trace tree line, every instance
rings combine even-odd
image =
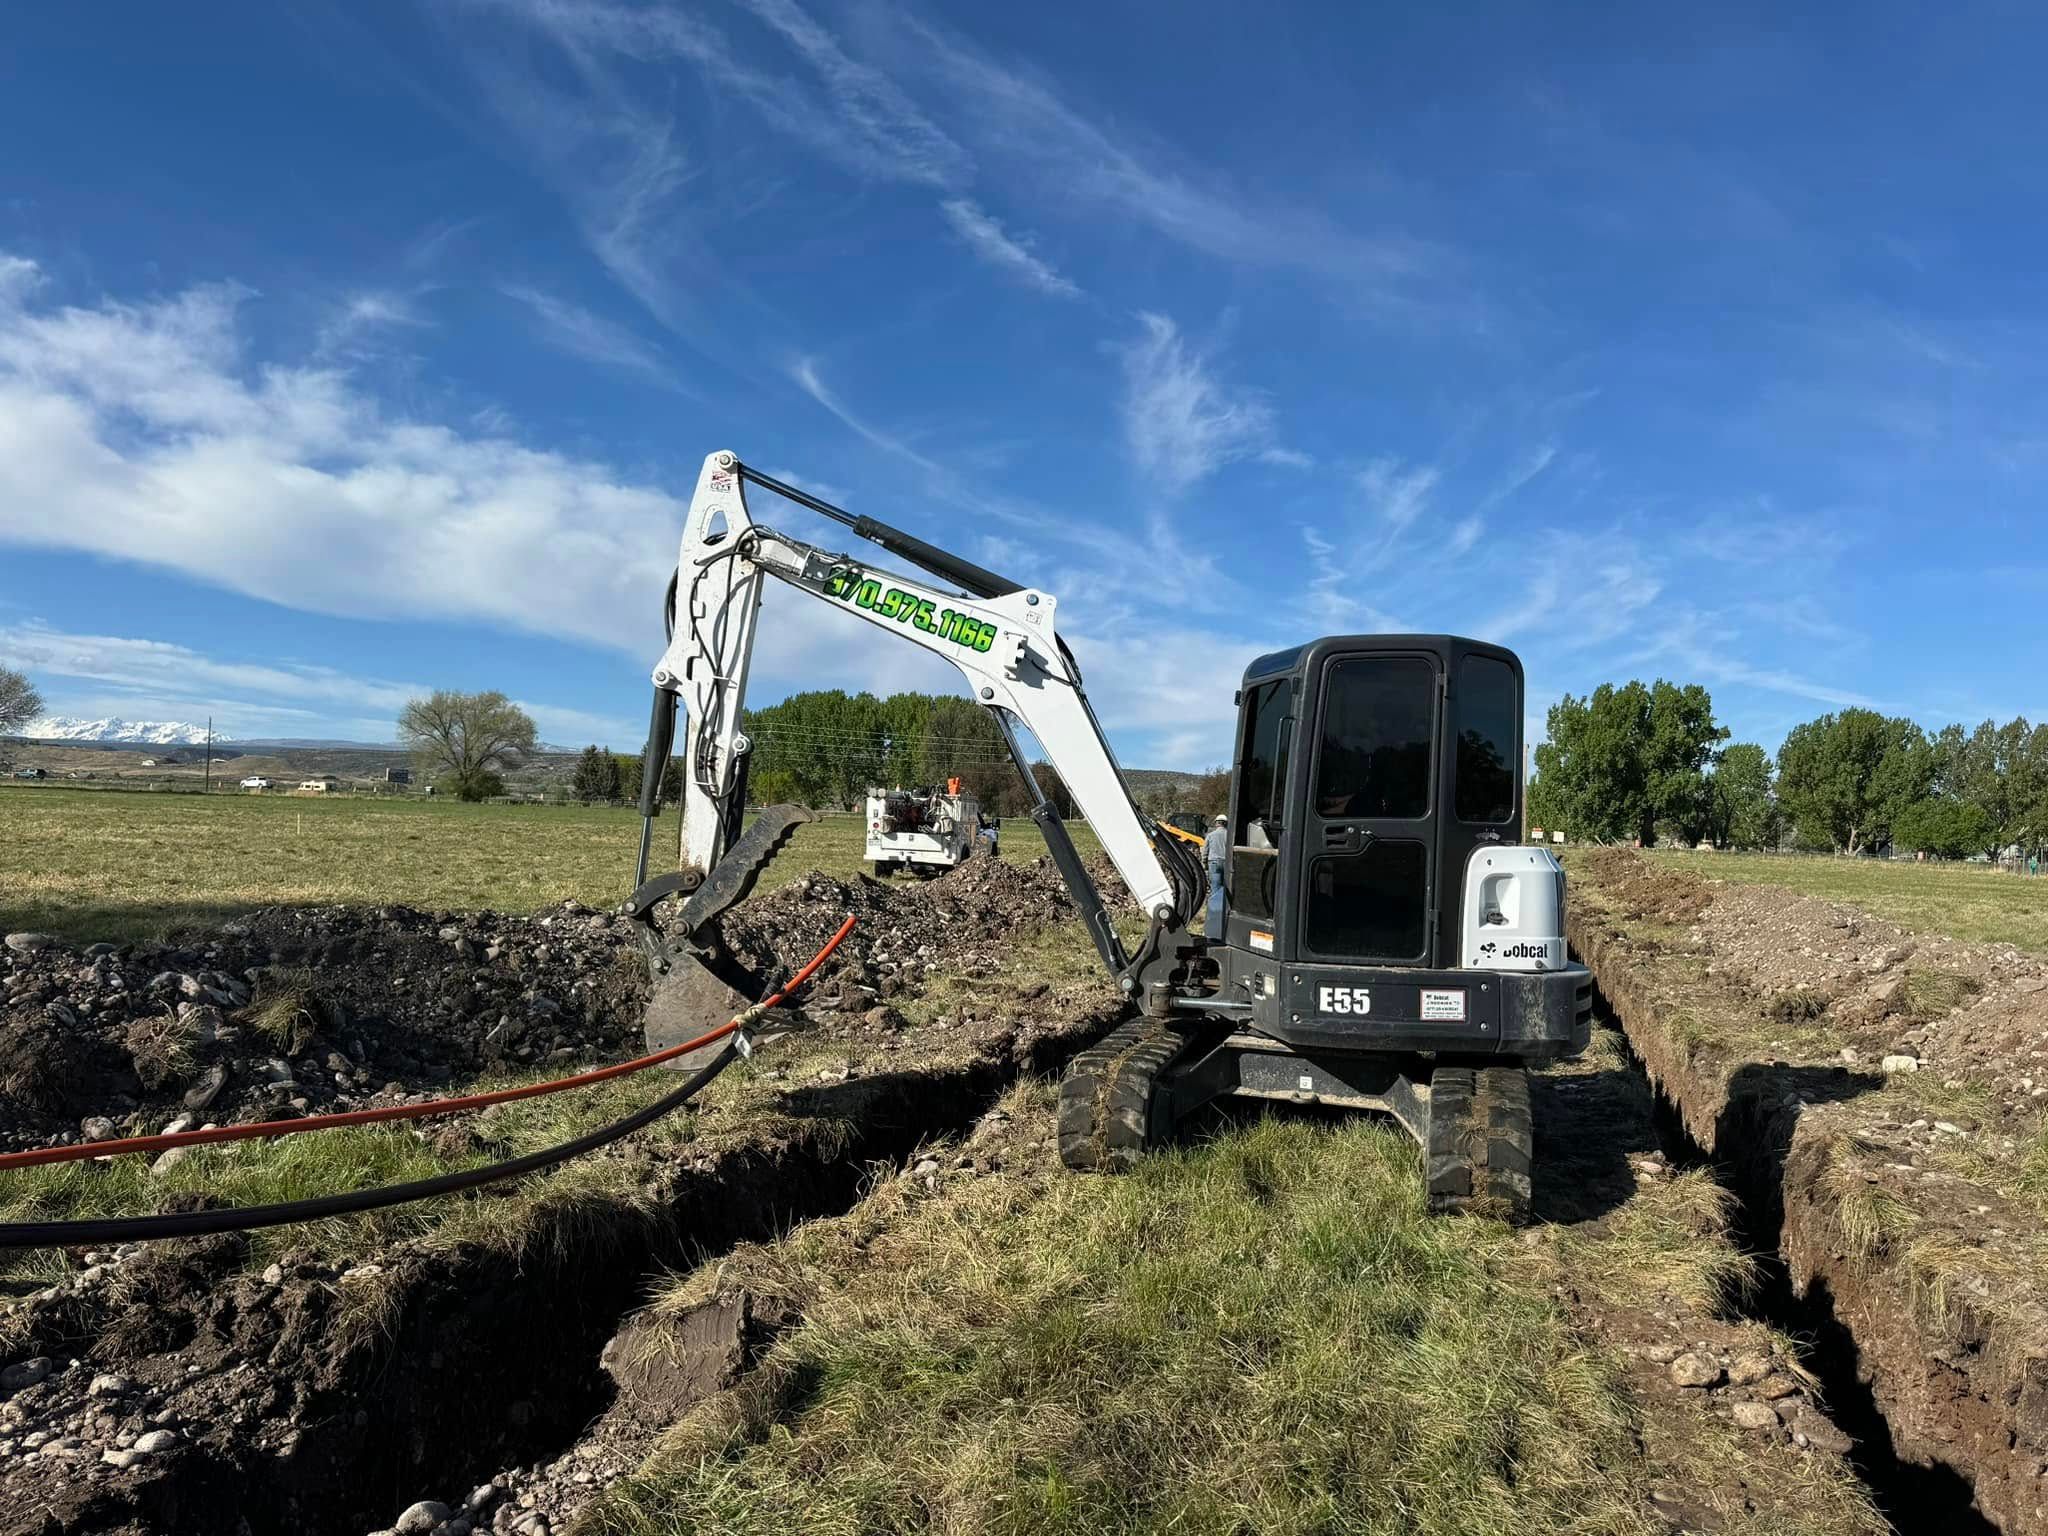
[[[775,705],[745,711],[741,728],[752,743],[748,798],[760,804],[789,801],[819,808],[854,809],[863,804],[868,787],[941,786],[954,777],[991,814],[1026,814],[1034,803],[989,712],[963,696],[901,692],[882,698],[866,692],[815,690],[790,695]],[[1063,818],[1074,814],[1071,798],[1051,765],[1039,760],[1031,768],[1040,790]]]
[[[1729,743],[1705,687],[1661,680],[1602,685],[1583,698],[1566,695],[1547,715],[1547,739],[1535,748],[1536,775],[1527,792],[1528,822],[1579,840],[1656,842],[1659,838],[1743,849],[1806,848],[1852,854],[1890,849],[1948,857],[1992,855],[2015,845],[2034,853],[2048,845],[2048,726],[2017,719],[1929,732],[1909,719],[1858,707],[1833,712],[1792,729],[1774,757],[1757,743]]]

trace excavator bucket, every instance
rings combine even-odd
[[[650,961],[652,989],[643,1024],[648,1052],[674,1047],[720,1026],[769,994],[773,978],[753,974],[734,959],[724,942],[716,921],[750,894],[767,867],[798,826],[816,819],[811,811],[793,804],[764,808],[707,876],[690,869],[657,877],[639,888],[624,908]],[[663,1064],[669,1069],[690,1071],[718,1047],[714,1044]],[[665,899],[686,896],[678,919],[664,928],[655,913]]]

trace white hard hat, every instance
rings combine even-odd
[[[1220,826],[1227,825],[1228,817],[1224,814],[1219,813],[1213,819],[1213,823]]]

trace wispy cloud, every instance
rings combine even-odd
[[[1482,499],[1477,510],[1482,515],[1497,507],[1515,495],[1545,471],[1557,457],[1558,449],[1556,443],[1546,442],[1536,448]]]
[[[1833,709],[1852,707],[1883,709],[1898,707],[1864,693],[1784,667],[1754,664],[1738,653],[1742,640],[1741,628],[1716,615],[1680,606],[1664,613],[1648,654],[1674,662],[1691,681],[1752,687],[1821,704]]]
[[[499,292],[525,307],[533,317],[539,338],[562,352],[609,367],[624,369],[675,388],[677,382],[659,349],[625,327],[562,298],[525,285],[503,285]]]
[[[875,447],[915,465],[933,475],[950,479],[950,471],[909,445],[906,441],[871,425],[844,405],[825,382],[813,357],[802,357],[789,368],[790,376],[810,397],[851,430]]]
[[[1324,631],[1363,630],[1398,633],[1411,627],[1402,620],[1366,600],[1359,594],[1366,589],[1342,550],[1313,525],[1304,525],[1301,531],[1311,566],[1308,611]]]
[[[1356,480],[1369,508],[1392,536],[1405,532],[1425,510],[1440,479],[1440,472],[1434,465],[1421,465],[1404,469],[1401,459],[1389,456],[1373,459],[1357,476]]]
[[[321,327],[318,338],[318,353],[325,357],[358,357],[375,350],[374,337],[396,328],[424,328],[434,323],[419,310],[415,296],[387,290],[365,290],[344,297]]]
[[[272,701],[316,699],[350,708],[394,716],[406,700],[423,690],[416,684],[357,677],[325,665],[223,659],[183,644],[123,636],[69,632],[32,620],[0,626],[0,654],[48,679],[97,684],[154,698],[251,695]]]
[[[867,167],[901,179],[939,186],[959,185],[972,171],[971,156],[915,105],[897,83],[878,69],[849,57],[834,37],[790,0],[744,0],[750,10],[784,37],[816,74],[837,119],[831,136],[843,156],[849,141]]]
[[[1028,244],[1008,234],[1000,223],[969,199],[957,198],[944,201],[940,208],[957,234],[986,261],[1043,292],[1059,297],[1077,297],[1081,290],[1031,251]]]
[[[1286,447],[1272,446],[1259,451],[1255,456],[1259,462],[1285,468],[1300,470],[1313,469],[1316,461],[1310,454]]]
[[[1448,253],[1394,230],[1361,233],[1337,225],[1316,209],[1276,203],[1253,189],[1219,183],[1208,175],[1162,169],[1156,157],[1112,136],[1043,83],[919,18],[905,17],[894,35],[907,52],[906,66],[952,96],[963,134],[973,138],[984,154],[1040,179],[1043,192],[1066,203],[1078,199],[1113,216],[1138,220],[1168,239],[1227,261],[1309,270],[1341,279],[1355,295],[1392,300],[1403,286],[1456,265]]]
[[[1120,349],[1125,373],[1124,423],[1127,442],[1136,468],[1158,479],[1169,494],[1178,494],[1230,462],[1256,456],[1274,447],[1275,418],[1271,407],[1258,394],[1226,387],[1215,375],[1207,358],[1184,340],[1172,319],[1150,312],[1139,314],[1140,336]]]

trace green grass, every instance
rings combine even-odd
[[[1778,885],[1820,898],[1853,903],[1908,930],[1986,943],[2007,943],[2038,953],[2048,953],[2048,880],[2006,873],[1988,866],[1955,863],[1923,864],[1862,859],[1722,853],[1657,852],[1652,856],[1701,875],[1737,883]]]
[[[952,1182],[927,1199],[913,1180],[888,1183],[860,1210],[684,1278],[656,1309],[674,1315],[732,1283],[782,1296],[804,1313],[747,1384],[697,1407],[576,1528],[593,1536],[909,1532],[970,1536],[1078,1533],[1373,1533],[1431,1536],[1662,1531],[1644,1496],[1652,1483],[1723,1487],[1732,1460],[1758,1481],[1800,1484],[1801,1529],[1817,1535],[1881,1529],[1852,1487],[1771,1461],[1714,1424],[1679,1446],[1641,1422],[1617,1356],[1587,1342],[1556,1298],[1565,1286],[1643,1306],[1661,1294],[1714,1305],[1746,1279],[1740,1254],[1721,1241],[1724,1198],[1703,1175],[1645,1195],[1610,1225],[1531,1246],[1497,1223],[1427,1217],[1413,1148],[1398,1129],[1361,1117],[1333,1124],[1272,1117],[1147,1162],[1124,1178],[1001,1176]],[[1008,1101],[1019,1125],[1051,1117],[1050,1091],[1022,1088]]]
[[[671,1074],[649,1072],[582,1090],[495,1106],[457,1126],[438,1121],[347,1127],[305,1135],[192,1149],[162,1173],[153,1173],[151,1157],[135,1154],[0,1172],[0,1222],[85,1219],[150,1213],[181,1196],[205,1194],[233,1207],[270,1204],[415,1180],[526,1154],[573,1138],[628,1115],[677,1086]],[[514,1251],[543,1211],[560,1217],[564,1207],[623,1202],[629,1209],[646,1200],[643,1161],[601,1154],[467,1196],[254,1233],[245,1268],[262,1269],[278,1252],[313,1244],[345,1260],[402,1239],[432,1234],[449,1244],[472,1240]],[[49,1250],[20,1250],[0,1255],[0,1282],[14,1289],[55,1279],[68,1268],[64,1254]],[[686,1109],[636,1133],[630,1147],[686,1144],[698,1135],[699,1119]],[[712,1102],[767,1095],[737,1068],[714,1085]],[[553,1072],[487,1077],[480,1090],[539,1080]]]
[[[349,903],[528,912],[570,899],[596,906],[615,906],[629,892],[640,827],[637,813],[623,808],[464,805],[449,801],[170,795],[25,786],[0,788],[0,930],[33,929],[83,942],[152,939],[268,905]],[[763,881],[766,889],[815,868],[846,878],[863,867],[860,820],[838,816],[800,829]],[[1044,852],[1043,840],[1028,818],[1009,818],[1003,828],[1003,857],[1028,861]],[[673,861],[678,822],[672,809],[657,824],[656,865]],[[1098,846],[1086,827],[1077,823],[1073,835],[1084,852]]]
[[[1611,1532],[1645,1528],[1615,1471],[1631,1460],[1629,1411],[1608,1369],[1577,1348],[1544,1296],[1502,1274],[1513,1236],[1491,1224],[1427,1220],[1411,1149],[1397,1131],[1359,1121],[1336,1133],[1275,1119],[1201,1151],[1156,1157],[1127,1179],[1058,1179],[1031,1194],[995,1180],[976,1198],[932,1206],[897,1238],[901,1262],[863,1265],[820,1289],[805,1326],[779,1348],[778,1368],[793,1387],[776,1423],[686,1422],[658,1473],[632,1487],[603,1526],[631,1532],[1300,1532],[1329,1530],[1492,1533],[1537,1521],[1544,1529]],[[830,1271],[833,1232],[806,1258]]]

